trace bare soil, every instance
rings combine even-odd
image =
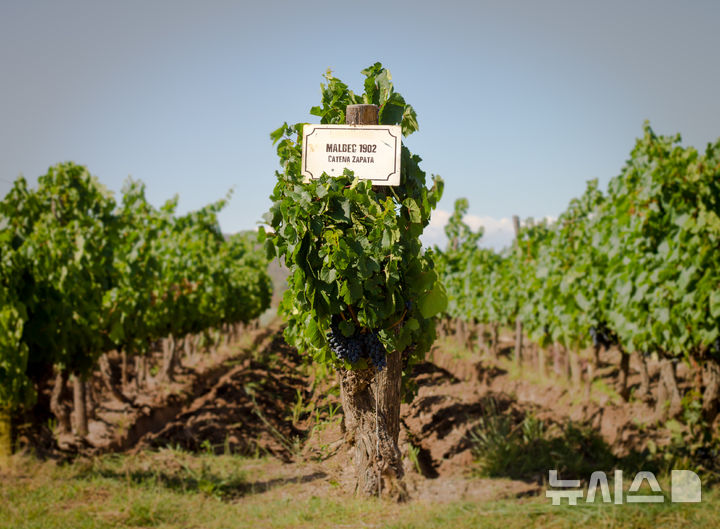
[[[87,440],[63,439],[60,448],[87,455],[118,451],[136,451],[167,446],[180,447],[186,450],[273,456],[278,462],[271,470],[271,484],[282,483],[283,487],[267,486],[268,494],[291,495],[296,499],[319,494],[332,495],[349,493],[352,480],[351,452],[343,441],[337,384],[333,375],[317,380],[296,350],[286,344],[280,328],[275,324],[244,337],[244,344],[233,344],[215,354],[186,363],[176,382],[170,385],[153,384],[129,396],[137,403],[133,406],[117,402],[97,383],[94,387],[98,403]],[[549,423],[580,422],[591,424],[618,455],[642,449],[650,439],[661,442],[666,433],[651,423],[652,409],[642,401],[623,402],[608,392],[593,390],[588,399],[568,381],[551,375],[541,379],[531,373],[512,373],[507,360],[482,360],[479,354],[457,358],[436,346],[427,361],[415,367],[415,379],[420,390],[411,404],[402,404],[400,441],[409,492],[414,500],[453,501],[460,499],[483,500],[539,494],[544,477],[536,476],[526,480],[484,479],[472,476],[473,452],[469,434],[486,412],[486,404],[491,398],[499,413],[511,416],[516,423],[530,413]],[[601,376],[608,387],[613,387],[617,352],[603,352],[605,369]],[[639,375],[634,370],[629,382],[639,384]],[[651,366],[652,381],[658,379],[655,367]]]

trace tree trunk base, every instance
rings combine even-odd
[[[128,354],[126,349],[121,350],[121,389],[124,393],[128,385]]]
[[[568,350],[568,354],[570,367],[571,379],[572,385],[576,388],[580,388],[582,385],[582,373],[581,364],[579,356],[576,352]]]
[[[378,374],[373,368],[358,371],[341,370],[340,375],[341,399],[344,412],[344,428],[346,442],[354,447],[355,483],[355,493],[367,496],[385,496],[400,501],[407,499],[407,490],[403,479],[404,473],[401,454],[398,448],[401,370],[401,356],[398,352],[387,356],[388,367]]]
[[[63,370],[58,370],[52,392],[50,404],[51,410],[57,421],[57,435],[71,433],[71,412],[70,407],[67,402],[66,393],[67,373]]]
[[[586,369],[585,392],[585,400],[590,401],[592,394],[592,386],[594,381],[596,366],[594,358],[587,362]]]
[[[679,415],[682,409],[681,397],[677,383],[675,371],[675,367],[671,361],[667,359],[662,359],[660,367],[660,379],[658,385],[658,396],[656,404],[656,416],[661,420],[666,417],[666,406],[668,406],[667,411],[667,417],[673,418]]]
[[[100,357],[98,362],[102,379],[104,384],[114,398],[118,401],[122,403],[134,406],[134,402],[121,391],[116,385],[113,378],[112,371],[107,355],[103,353]]]
[[[646,402],[650,402],[652,398],[650,390],[650,377],[647,364],[647,359],[643,353],[637,353],[640,368],[641,382],[638,390],[637,397]]]
[[[499,324],[495,323],[492,326],[492,354],[494,358],[498,358],[500,352],[499,339]]]
[[[169,382],[173,382],[175,378],[175,371],[178,366],[178,361],[177,357],[179,346],[178,339],[171,335],[163,341],[163,362],[161,376],[161,380]],[[223,336],[227,339],[227,333]]]
[[[628,382],[630,367],[630,356],[623,351],[621,351],[620,368],[618,382],[618,392],[624,401],[628,402],[630,391]]]
[[[0,469],[5,469],[9,464],[9,460],[12,453],[12,441],[11,418],[10,408],[6,407],[0,407]]]
[[[88,423],[86,392],[86,385],[85,381],[81,375],[76,372],[73,376],[73,392],[74,414],[75,432],[78,436],[83,438],[87,436],[89,432]]]
[[[520,319],[516,319],[515,339],[514,356],[514,360],[517,365],[519,365],[522,363],[523,341],[523,332],[522,323]]]
[[[541,347],[538,347],[537,352],[537,367],[539,376],[544,379],[547,376],[546,367],[545,349]]]
[[[712,359],[706,360],[705,381],[705,390],[703,394],[703,415],[708,424],[712,424],[717,416],[719,411],[718,407],[720,399],[720,366],[716,360]]]

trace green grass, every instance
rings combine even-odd
[[[374,499],[362,499],[344,495],[327,483],[313,495],[317,481],[300,484],[271,478],[278,469],[277,462],[231,456],[196,455],[165,449],[157,453],[143,453],[132,456],[109,456],[62,465],[15,457],[16,470],[0,479],[0,528],[25,529],[89,529],[118,527],[204,529],[257,527],[261,528],[294,527],[302,528],[349,527],[425,528],[446,527],[457,529],[486,527],[513,528],[612,527],[664,528],[717,527],[720,523],[720,514],[717,507],[720,494],[713,490],[704,492],[704,502],[696,504],[552,506],[545,496],[492,502],[421,503],[417,501],[400,504]]]
[[[619,404],[622,402],[622,398],[613,387],[610,386],[604,379],[600,378],[596,378],[592,383],[592,391],[597,393],[601,393],[609,397],[609,401],[615,404]]]
[[[477,426],[470,433],[470,442],[475,459],[474,472],[487,477],[507,477],[515,479],[531,479],[539,482],[546,478],[548,469],[557,469],[562,476],[586,478],[596,469],[608,469],[627,466],[617,459],[599,434],[587,426],[570,422],[559,425],[548,425],[530,413],[521,418],[507,412],[501,413],[493,399],[487,399],[483,402],[485,411]]]
[[[445,336],[437,339],[435,343],[438,349],[444,352],[453,358],[458,359],[467,359],[476,360],[480,358],[479,353],[469,349],[456,338],[453,336]]]

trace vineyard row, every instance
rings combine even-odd
[[[142,373],[144,360],[160,341],[168,344],[159,377],[171,381],[178,362],[179,344],[213,340],[212,329],[233,329],[258,317],[270,304],[272,286],[264,254],[258,252],[254,235],[240,234],[224,237],[216,216],[228,200],[222,200],[185,215],[176,214],[177,198],[171,199],[158,209],[147,202],[143,184],[131,180],[126,183],[118,202],[86,168],[72,163],[64,163],[51,167],[32,190],[21,176],[0,204],[0,456],[10,452],[10,417],[15,409],[35,403],[43,388],[54,387],[48,404],[61,430],[71,427],[64,389],[70,376],[73,380],[76,434],[87,435],[86,378],[97,369],[108,374],[107,352],[121,350],[124,360],[135,357]],[[122,398],[122,392],[114,388],[113,394]]]

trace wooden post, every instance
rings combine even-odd
[[[76,434],[81,437],[87,437],[88,433],[88,419],[87,410],[86,387],[84,378],[77,371],[73,376],[73,396],[74,408],[75,430]]]
[[[67,372],[60,368],[57,368],[56,377],[51,395],[50,406],[52,412],[55,416],[58,422],[57,427],[57,433],[62,434],[71,432],[70,409],[66,402],[66,394]]]
[[[563,366],[562,349],[560,343],[553,343],[553,370],[557,376],[563,376]]]
[[[499,323],[495,322],[492,325],[492,344],[493,342],[492,349],[493,353],[492,354],[495,359],[497,359],[499,355],[500,351],[499,342]]]
[[[377,374],[372,367],[361,371],[343,370],[339,373],[346,440],[355,447],[356,492],[368,495],[380,494],[384,488],[385,493],[403,500],[407,494],[403,480],[404,475],[401,456],[398,446],[399,437],[402,371],[401,353],[388,351],[386,368]],[[346,123],[354,125],[378,125],[378,106],[364,105],[348,105],[346,109]]]
[[[647,402],[651,399],[650,392],[650,378],[647,365],[647,361],[644,353],[637,351],[636,355],[638,359],[640,367],[641,382],[637,394],[638,397]]]
[[[589,401],[591,397],[592,391],[592,384],[594,380],[595,370],[595,361],[591,360],[587,362],[586,373],[587,376],[585,386],[585,400]]]
[[[629,398],[630,389],[629,386],[628,381],[630,369],[630,355],[621,348],[620,349],[621,356],[618,383],[618,391],[623,400],[627,402]]]
[[[538,372],[541,378],[544,378],[546,375],[546,370],[545,349],[538,346],[537,359],[537,366]]]
[[[705,361],[706,367],[706,379],[707,381],[703,395],[703,401],[702,408],[705,419],[709,425],[713,423],[718,414],[718,406],[720,399],[720,364],[714,358],[709,358]]]
[[[578,353],[572,350],[568,350],[568,357],[570,369],[570,376],[572,384],[576,388],[580,388],[582,381],[582,373],[580,359]]]
[[[517,316],[516,321],[514,360],[516,364],[520,364],[522,357],[523,338],[522,323],[521,319]],[[519,218],[516,214],[513,217],[513,223],[516,241],[519,247],[519,237],[520,225]]]
[[[674,364],[670,359],[665,358],[660,361],[660,377],[657,388],[656,411],[656,418],[660,420],[664,420],[666,411],[669,417],[667,418],[674,418],[678,416],[682,410],[682,397],[679,391]],[[668,403],[669,400],[669,406],[667,410],[665,408]]]
[[[378,123],[379,108],[377,105],[367,104],[358,104],[354,105],[348,105],[346,108],[346,124],[353,125],[377,125]]]
[[[128,381],[128,359],[127,348],[123,346],[121,353],[121,389],[123,392],[127,391]]]
[[[9,459],[12,453],[11,431],[11,411],[9,407],[2,405],[4,406],[0,406],[0,471],[8,466]]]

